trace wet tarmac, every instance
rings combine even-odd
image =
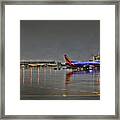
[[[54,70],[54,68],[50,67],[32,67],[28,68],[21,68],[20,73],[20,99],[23,100],[100,100],[100,72],[98,71],[89,70],[87,71],[74,71],[70,69],[66,69]]]

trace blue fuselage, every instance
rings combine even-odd
[[[94,61],[82,62],[77,61],[73,61],[70,63],[77,67],[78,67],[91,66],[89,65],[93,66],[97,66],[101,64],[100,63],[99,61]]]

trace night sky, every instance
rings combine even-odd
[[[54,60],[64,62],[63,56],[64,54],[68,54],[73,60],[77,60],[84,61],[90,59],[92,55],[95,55],[100,53],[100,21],[98,20],[62,20],[64,21],[58,20],[21,20],[20,23],[20,59],[23,60],[27,60],[31,59],[36,60],[36,59],[45,60]]]

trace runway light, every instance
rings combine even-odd
[[[92,72],[92,70],[89,70],[89,72]]]
[[[65,97],[68,95],[64,94],[62,95]]]

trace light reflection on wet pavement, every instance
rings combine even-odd
[[[20,96],[21,100],[63,100],[86,100],[99,100],[100,98],[100,72],[98,71],[74,71],[65,69],[57,70],[52,69],[54,68],[48,67],[41,67],[33,68],[35,67],[31,67],[27,69],[23,68],[21,68],[20,79]]]

